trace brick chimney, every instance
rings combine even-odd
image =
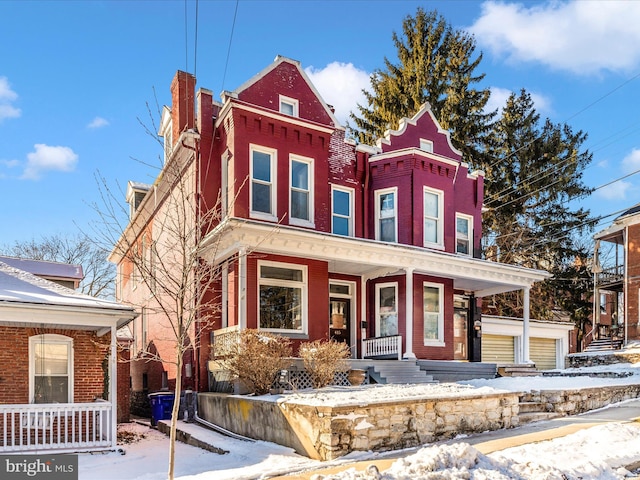
[[[172,103],[171,116],[172,114],[172,135],[174,146],[183,131],[194,128],[195,122],[195,86],[196,80],[193,75],[183,71],[177,71],[171,85]]]

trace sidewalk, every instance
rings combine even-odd
[[[598,425],[606,423],[640,421],[640,399],[635,399],[615,406],[585,413],[580,415],[558,418],[550,420],[527,424],[520,427],[487,432],[449,441],[442,443],[468,443],[482,453],[487,454],[509,448],[543,441],[561,437]],[[310,480],[314,474],[329,475],[353,468],[361,472],[371,465],[375,465],[380,472],[388,469],[395,460],[413,454],[418,448],[394,452],[384,453],[373,459],[344,464],[339,466],[293,474],[285,476],[275,477],[271,480]],[[637,469],[639,465],[633,464],[629,469]]]

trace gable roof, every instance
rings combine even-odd
[[[119,328],[127,323],[137,315],[132,307],[86,295],[39,277],[31,273],[13,267],[0,261],[0,319],[0,323],[9,325],[31,323],[91,329],[97,329],[112,323]]]
[[[250,89],[264,78],[285,64],[291,66],[296,69],[300,76],[317,99],[319,104],[329,118],[331,123],[336,127],[341,128],[340,123],[327,103],[322,97],[302,68],[300,62],[280,55],[278,55],[271,64],[245,82],[233,92],[233,96],[240,97],[242,93]]]
[[[75,280],[81,281],[84,277],[82,266],[63,263],[4,256],[0,256],[0,261],[14,268],[28,272],[39,277]]]

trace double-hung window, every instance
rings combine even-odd
[[[424,190],[423,212],[424,218],[424,246],[430,246],[443,247],[443,192],[425,187]]]
[[[397,188],[392,188],[376,191],[376,227],[375,231],[377,240],[388,242],[397,242]]]
[[[291,116],[298,117],[299,115],[299,104],[298,100],[286,96],[280,95],[279,98],[279,109],[280,113]]]
[[[259,317],[259,328],[266,330],[289,334],[294,333],[307,334],[307,271],[305,266],[262,261],[258,263]]]
[[[353,236],[353,190],[341,187],[333,186],[332,189],[332,233],[345,236]]]
[[[435,345],[440,346],[444,345],[444,300],[443,285],[425,282],[423,285],[423,310],[424,332],[424,345]]]
[[[463,255],[473,256],[473,217],[461,214],[456,214],[456,253]]]
[[[33,335],[29,340],[29,396],[32,403],[73,403],[73,339],[62,335],[52,334]]]
[[[313,226],[313,159],[296,156],[292,156],[290,160],[290,223],[300,225],[309,226]]]
[[[398,335],[398,283],[382,283],[376,285],[375,295],[376,307],[376,329],[378,336],[382,337],[387,336]]]
[[[276,150],[250,145],[250,154],[251,162],[250,167],[251,183],[250,199],[251,207],[251,216],[257,218],[269,220],[277,220],[276,207]]]

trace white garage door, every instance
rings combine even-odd
[[[482,337],[481,356],[482,362],[485,362],[501,364],[514,364],[514,337],[509,336],[486,334],[483,333]]]
[[[537,370],[548,370],[557,368],[556,363],[556,339],[540,338],[536,338],[530,337],[530,359],[535,363]]]

